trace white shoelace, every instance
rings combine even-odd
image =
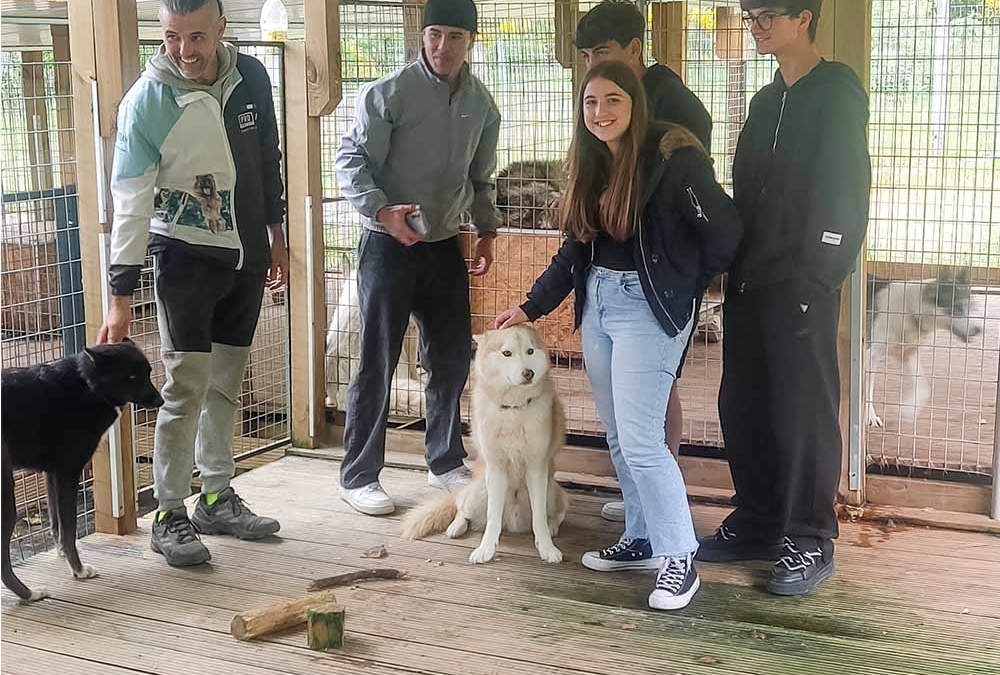
[[[779,560],[777,564],[782,566],[791,571],[802,570],[814,564],[816,558],[822,558],[822,549],[817,549],[814,551],[801,551],[789,537],[785,537],[783,542],[785,554]]]
[[[683,585],[689,571],[688,557],[673,557],[667,559],[658,574],[655,586],[655,590],[662,590],[674,595],[678,593]]]
[[[736,533],[729,529],[725,524],[721,524],[717,529],[717,537],[723,541],[730,541],[736,538]]]
[[[615,556],[624,551],[633,543],[633,539],[622,539],[617,543],[609,547],[605,548],[601,551],[601,556],[606,558]]]

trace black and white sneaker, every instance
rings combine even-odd
[[[712,536],[700,540],[696,557],[697,561],[710,562],[726,562],[760,560],[770,561],[777,560],[782,554],[781,542],[764,540],[743,535],[722,523]]]
[[[631,570],[645,570],[660,569],[662,558],[653,558],[651,544],[647,538],[635,539],[624,538],[617,543],[599,551],[589,551],[584,554],[581,561],[584,566],[595,571],[607,572]]]
[[[657,576],[654,589],[648,599],[648,603],[651,608],[661,610],[676,610],[686,607],[690,602],[700,587],[700,581],[691,555],[680,557],[672,557],[665,560]]]
[[[777,595],[790,596],[804,595],[835,573],[832,541],[816,542],[797,542],[789,537],[785,537],[783,547],[782,555],[772,570],[767,586],[768,591]]]

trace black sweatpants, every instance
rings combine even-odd
[[[723,374],[719,400],[719,410],[732,477],[736,488],[736,509],[725,522],[736,531],[775,540],[787,535],[799,539],[831,539],[839,535],[835,504],[841,469],[842,445],[839,423],[840,384],[837,349],[840,291],[826,292],[794,281],[743,291],[734,288],[727,296],[724,306]]]
[[[457,237],[433,243],[421,242],[406,248],[389,235],[365,229],[359,246],[358,287],[361,321],[360,368],[348,387],[344,441],[345,456],[341,466],[341,484],[347,488],[359,488],[377,480],[384,463],[385,439],[391,381],[401,350],[411,311],[420,331],[420,362],[427,374],[426,394],[426,459],[432,472],[439,475],[461,466],[466,454],[461,436],[460,399],[469,374],[472,342],[468,271]]]

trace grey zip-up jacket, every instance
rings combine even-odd
[[[385,232],[384,227],[373,219],[378,210],[387,204],[419,204],[429,230],[425,241],[440,241],[457,235],[463,214],[468,211],[479,235],[496,230],[501,220],[495,205],[495,185],[492,178],[496,168],[496,151],[501,114],[488,90],[470,71],[467,63],[463,65],[459,88],[452,95],[448,81],[434,74],[422,55],[416,61],[362,88],[357,97],[354,128],[344,136],[336,156],[336,171],[341,193],[364,218],[364,227]]]

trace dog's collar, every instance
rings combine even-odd
[[[525,404],[519,405],[513,405],[501,404],[499,408],[507,410],[512,409],[517,409],[524,408],[528,406],[534,401],[534,397],[526,400]]]

